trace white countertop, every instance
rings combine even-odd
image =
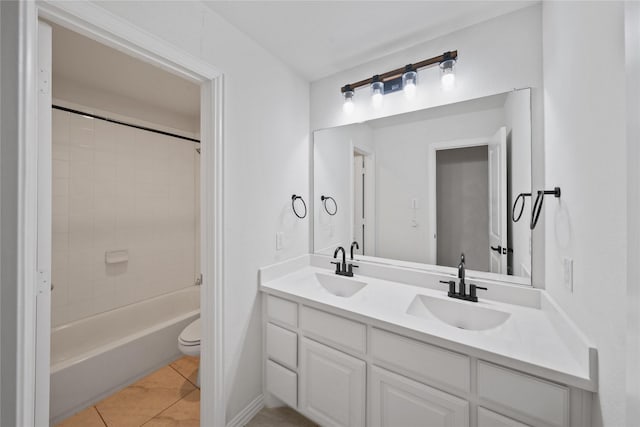
[[[575,337],[571,336],[574,326],[559,323],[570,323],[543,291],[541,308],[495,301],[487,298],[479,291],[479,302],[458,301],[447,297],[446,290],[440,291],[356,274],[353,279],[367,282],[366,286],[349,298],[335,296],[322,287],[316,278],[316,273],[333,274],[330,270],[302,264],[298,262],[291,273],[280,267],[279,274],[260,274],[263,281],[259,288],[264,292],[295,300],[301,303],[359,319],[375,326],[384,328],[493,362],[559,382],[592,391],[597,390],[597,379],[595,374],[596,354],[595,348],[584,341],[581,333],[575,329]],[[441,321],[408,314],[407,310],[417,294],[448,299],[459,303],[491,308],[510,313],[509,319],[497,328],[481,331],[462,330]]]

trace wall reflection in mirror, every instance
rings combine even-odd
[[[506,93],[340,127],[316,131],[314,135],[314,205],[314,252],[331,255],[337,246],[349,247],[352,241],[359,242],[359,254],[386,262],[393,260],[452,267],[458,266],[460,254],[465,252],[467,269],[492,273],[530,278],[531,264],[531,235],[529,227],[530,198],[526,199],[525,213],[519,221],[514,222],[511,212],[518,193],[531,193],[531,124],[530,89],[523,89]],[[331,216],[320,197],[329,195],[335,200],[337,212]]]

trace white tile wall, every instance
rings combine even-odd
[[[199,273],[199,156],[191,142],[53,109],[53,249],[52,272],[55,288],[52,295],[52,321],[55,326],[192,285]],[[128,250],[129,262],[117,264],[105,264],[105,251]]]

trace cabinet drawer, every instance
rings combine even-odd
[[[271,295],[267,295],[267,315],[268,319],[292,328],[297,328],[298,324],[298,307],[296,303],[279,298]]]
[[[374,328],[371,335],[371,352],[374,362],[390,368],[394,371],[437,387],[442,385],[466,392],[470,392],[470,361],[469,357],[415,340]]]
[[[370,371],[371,397],[369,404],[371,427],[378,427],[418,426],[441,427],[469,427],[469,402],[423,384],[374,366]]]
[[[302,307],[301,312],[300,326],[304,333],[327,343],[363,354],[366,352],[366,328],[364,324],[353,321],[321,311],[307,307]]]
[[[520,422],[481,407],[478,407],[478,427],[531,427],[528,425],[524,424]]]
[[[268,359],[266,367],[266,389],[275,396],[293,408],[297,408],[297,375],[296,373],[285,368]]]
[[[501,405],[515,411],[553,426],[563,427],[569,425],[569,391],[567,387],[546,381],[518,372],[482,361],[478,361],[478,395],[481,399]]]
[[[266,327],[266,350],[269,357],[285,365],[294,369],[297,367],[297,334],[270,323],[268,323]]]

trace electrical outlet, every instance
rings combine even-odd
[[[283,232],[277,232],[276,235],[276,250],[280,250],[283,248],[284,234]]]
[[[563,282],[565,286],[569,292],[573,292],[573,259],[566,257],[563,260]]]

